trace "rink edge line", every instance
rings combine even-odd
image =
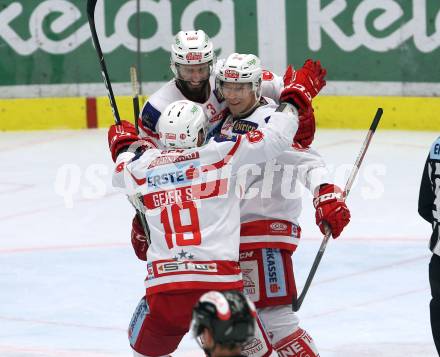
[[[436,116],[440,111],[440,97],[403,97],[347,96],[318,96],[314,101],[315,114],[318,128],[363,129],[369,126],[372,117],[378,107],[382,107],[384,111],[384,116],[380,125],[381,129],[401,130],[440,131],[440,122]],[[113,123],[113,117],[107,97],[75,97],[0,99],[0,131],[29,130],[47,130],[101,128],[106,128]],[[133,120],[132,100],[131,96],[118,96],[117,101],[121,119]],[[147,97],[142,97],[139,101],[144,102]]]

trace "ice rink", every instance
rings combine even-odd
[[[129,239],[133,211],[124,196],[111,189],[112,162],[108,150],[105,130],[0,133],[0,356],[89,357],[131,356],[126,331],[132,312],[143,293],[144,263],[138,260],[132,251]],[[330,241],[314,281],[299,313],[301,324],[314,338],[322,357],[384,356],[389,357],[436,356],[429,323],[428,242],[431,227],[417,215],[418,192],[422,170],[430,145],[439,133],[382,131],[379,127],[347,203],[351,210],[352,221],[339,239]],[[318,130],[315,146],[325,158],[337,183],[343,186],[347,172],[355,160],[367,131],[331,130]],[[301,220],[303,236],[299,249],[293,256],[298,282],[301,289],[321,240],[321,234],[315,225],[311,196],[306,195]],[[187,335],[174,356],[204,356],[192,338]]]

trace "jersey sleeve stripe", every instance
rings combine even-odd
[[[203,172],[207,172],[213,170],[217,170],[221,168],[227,164],[231,159],[238,149],[240,145],[242,140],[241,136],[237,136],[237,139],[235,143],[228,153],[227,153],[223,159],[219,161],[209,165],[205,165],[201,167],[201,171]]]

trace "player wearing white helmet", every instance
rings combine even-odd
[[[207,118],[207,130],[209,134],[221,121],[226,115],[226,109],[224,103],[218,98],[213,90],[215,86],[214,68],[216,61],[213,45],[206,33],[202,30],[194,31],[181,31],[174,37],[174,41],[171,47],[171,69],[174,75],[174,78],[149,97],[142,110],[139,124],[141,137],[149,136],[155,138],[157,129],[156,126],[158,119],[166,106],[172,102],[179,100],[191,100],[201,105]]]
[[[210,74],[212,73],[215,63],[215,56],[212,42],[203,30],[196,31],[181,31],[176,35],[175,40],[171,47],[171,68],[176,80],[177,85],[187,99],[201,103],[205,102],[209,95],[210,90],[209,81]]]
[[[296,109],[288,104],[284,111],[272,114],[276,122],[263,128],[229,140],[212,140],[202,147],[206,139],[205,116],[201,107],[195,103],[185,100],[174,102],[166,107],[158,121],[157,128],[163,148],[159,149],[150,146],[144,151],[130,152],[130,148],[118,156],[113,181],[115,187],[123,188],[132,201],[147,219],[150,227],[150,243],[146,256],[147,264],[146,293],[136,309],[129,327],[129,337],[136,356],[164,356],[173,352],[189,328],[192,308],[203,293],[213,289],[220,291],[242,289],[243,285],[239,266],[240,214],[240,197],[236,194],[237,172],[244,164],[265,162],[274,158],[288,148],[297,130],[298,118]],[[260,350],[260,356],[269,356],[272,348],[260,333],[252,339],[266,351]],[[118,131],[121,125],[113,125],[111,130]]]
[[[258,106],[261,97],[262,83],[262,73],[261,64],[259,58],[254,55],[250,54],[243,55],[235,53],[227,58],[222,67],[218,68],[218,73],[216,79],[216,85],[223,98],[226,97],[231,98],[227,103],[229,109],[234,117],[243,116],[252,111]]]
[[[163,145],[168,148],[180,148],[187,149],[202,145],[206,139],[206,118],[200,107],[201,106],[193,105],[188,101],[178,101],[172,103],[166,108],[158,125],[159,138]]]
[[[157,130],[157,121],[166,106],[172,101],[186,99],[187,92],[193,95],[192,88],[195,94],[200,96],[200,104],[207,117],[206,130],[209,136],[220,127],[228,112],[225,101],[215,88],[215,77],[212,72],[212,67],[215,62],[214,55],[209,44],[201,46],[190,44],[200,43],[199,36],[205,38],[206,34],[200,31],[182,31],[176,36],[172,51],[171,67],[176,78],[169,82],[157,92],[152,95],[144,106],[140,123],[140,136],[149,142],[153,142],[160,146]],[[133,142],[139,139],[134,126],[124,121],[117,129],[114,125],[109,132],[109,145],[113,160]],[[314,123],[313,110],[309,107],[300,105],[300,126],[295,138],[295,142],[303,146],[309,145],[313,139],[314,131]],[[308,61],[304,67],[309,70],[307,76],[301,76],[302,71],[297,71],[294,83],[298,85],[290,90],[302,92],[299,88],[319,80],[326,74],[319,63]],[[131,239],[134,249],[139,259],[145,260],[148,247],[147,238],[139,221],[135,216],[132,226]],[[277,99],[282,87],[283,81],[272,73],[264,70],[261,76],[261,93]],[[211,74],[206,85],[211,89],[208,94],[201,89],[204,76],[200,74],[208,72]],[[230,101],[231,107],[239,104]],[[191,66],[195,66],[197,70],[191,71]],[[186,55],[190,53],[202,53],[195,55]],[[186,46],[176,46],[185,42]],[[204,94],[208,95],[207,99],[203,98]],[[201,66],[204,60],[206,65]],[[212,53],[212,61],[209,59]],[[185,83],[179,83],[185,79]],[[259,96],[256,90],[255,96]],[[298,94],[297,99],[302,97]]]
[[[344,202],[336,198],[333,192],[340,192],[339,188],[327,182],[325,163],[313,148],[296,150],[294,145],[270,163],[259,164],[259,170],[247,171],[246,191],[254,193],[241,201],[241,230],[240,263],[244,276],[245,291],[256,304],[261,319],[274,348],[280,356],[319,356],[318,352],[312,338],[298,326],[298,319],[291,309],[292,298],[296,293],[291,256],[300,240],[300,229],[298,219],[301,209],[301,200],[296,185],[299,180],[315,195],[316,219],[321,228],[324,221],[330,225],[335,239],[349,221],[349,212]],[[225,99],[231,113],[222,125],[221,136],[227,138],[265,127],[274,122],[277,105],[269,99],[261,96],[261,67],[259,59],[255,55],[231,54],[218,71],[216,84],[218,91]],[[285,80],[286,87],[281,98],[285,101],[290,101],[304,111],[311,110],[311,100],[325,83],[319,67],[310,63],[294,74],[290,68],[286,73]],[[297,84],[292,81],[293,76],[315,78],[303,82],[309,84],[298,90]],[[287,196],[293,191],[297,195],[292,197]]]
[[[171,49],[171,68],[176,78],[167,83],[156,92],[152,94],[144,105],[139,123],[140,133],[136,132],[134,125],[126,121],[122,121],[122,126],[118,127],[118,131],[110,130],[108,134],[108,140],[112,158],[115,161],[118,154],[140,137],[149,142],[153,142],[159,146],[156,124],[165,107],[174,101],[194,98],[201,106],[207,118],[206,130],[209,138],[219,128],[229,112],[223,99],[215,89],[215,76],[213,72],[213,67],[215,63],[215,57],[212,43],[202,30],[195,31],[180,31],[175,37]],[[312,142],[315,130],[313,111],[310,107],[308,110],[300,110],[300,125],[295,136],[295,142],[306,147]],[[266,96],[278,101],[283,85],[283,80],[269,71],[262,71],[261,93]],[[136,215],[132,223],[131,241],[135,252],[139,259],[145,260],[147,248],[147,237]],[[297,75],[295,83],[300,87],[305,83],[309,83],[310,77]],[[325,70],[321,69],[322,74],[315,70],[313,74],[325,75]],[[208,80],[203,81],[207,72],[209,75]],[[317,79],[312,77],[312,81]]]

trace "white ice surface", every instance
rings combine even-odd
[[[95,357],[131,356],[126,330],[131,314],[143,292],[144,265],[133,254],[129,241],[132,210],[124,197],[112,189],[110,181],[112,165],[106,146],[106,132],[102,130],[83,131],[0,133],[0,357],[32,356]],[[311,288],[299,313],[301,324],[313,337],[323,357],[382,356],[436,356],[429,325],[428,240],[431,227],[417,215],[417,202],[420,179],[424,163],[430,145],[438,133],[379,131],[374,138],[363,167],[347,202],[352,212],[352,221],[339,239],[330,242]],[[333,170],[336,182],[343,186],[346,169],[354,162],[366,131],[319,130],[315,144]],[[307,194],[301,221],[303,237],[300,247],[294,256],[298,284],[301,288],[321,240],[320,232],[315,225],[313,207]],[[187,335],[174,356],[203,356],[193,340]],[[66,190],[72,193],[72,201],[66,200],[59,194]]]

